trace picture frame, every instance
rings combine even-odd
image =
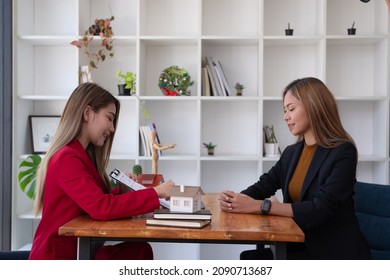
[[[60,120],[60,116],[55,115],[55,116],[31,115],[29,116],[31,132],[31,136],[32,152],[38,154],[42,154],[46,153],[50,145],[51,141],[58,126]]]

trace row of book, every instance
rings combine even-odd
[[[211,218],[212,216],[210,211],[206,209],[202,209],[198,211],[190,213],[178,212],[170,211],[169,209],[161,208],[163,209],[158,209],[154,211],[152,217],[146,219],[146,225],[161,226],[179,227],[194,228],[202,228],[206,226],[211,223]]]
[[[214,59],[211,57],[205,57],[205,59],[202,68],[202,96],[231,96],[233,95],[226,76],[221,63],[218,59]]]
[[[145,156],[152,156],[152,149],[151,144],[152,140],[151,137],[151,133],[152,131],[156,131],[156,137],[155,141],[159,144],[160,144],[160,140],[157,131],[155,123],[150,123],[146,125],[140,125],[139,129],[140,133],[140,141],[142,146],[142,150],[141,153]],[[162,154],[161,150],[158,150],[158,151],[159,156],[163,155]]]

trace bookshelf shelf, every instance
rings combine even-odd
[[[130,97],[118,96],[121,103],[121,115],[109,167],[129,170],[137,162],[146,170],[151,170],[151,158],[143,155],[138,126],[155,122],[162,144],[176,143],[177,147],[163,152],[158,166],[166,179],[172,178],[177,184],[201,185],[206,192],[218,192],[224,189],[239,191],[251,184],[264,172],[269,170],[278,158],[263,157],[263,125],[274,125],[277,138],[282,150],[297,139],[290,134],[283,120],[282,90],[293,79],[314,75],[324,81],[336,96],[343,123],[355,140],[359,149],[358,180],[382,183],[390,183],[390,153],[389,149],[390,113],[390,23],[385,1],[364,2],[353,0],[186,0],[141,0],[67,0],[16,0],[14,6],[14,136],[14,174],[16,176],[20,160],[31,152],[28,115],[60,115],[69,95],[78,84],[78,68],[87,63],[84,53],[69,43],[80,37],[96,18],[107,18],[114,14],[114,57],[103,62],[92,73],[93,79],[117,96],[116,70],[131,71],[137,74],[136,95]],[[36,224],[24,216],[16,215],[32,208],[32,202],[26,199],[14,180],[13,193],[15,209],[12,224],[12,248],[19,248],[31,241]],[[202,96],[202,75],[205,56],[220,60],[233,96]],[[158,86],[158,79],[162,70],[175,64],[188,71],[194,83],[190,88],[192,96],[164,96]],[[179,245],[188,247],[186,258],[238,258],[239,251],[216,245],[200,246]],[[214,156],[208,156],[202,142],[211,142],[218,144]],[[163,245],[155,245],[157,258],[169,258]],[[246,85],[242,96],[235,96],[234,86],[237,81]],[[348,37],[346,30],[356,21],[357,35]],[[294,36],[284,36],[289,21],[294,31]],[[150,118],[144,119],[143,110],[149,111]],[[97,36],[94,40],[95,49],[101,41]]]

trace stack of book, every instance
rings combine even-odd
[[[152,131],[156,131],[156,142],[160,144],[161,143],[157,132],[156,125],[153,123],[151,123],[146,125],[142,125],[139,127],[140,133],[140,139],[142,150],[142,154],[145,156],[150,156],[152,155],[152,151],[151,142],[152,141],[151,137],[151,133]],[[158,151],[159,156],[163,155],[162,154],[161,150],[158,150]]]
[[[180,212],[174,212],[167,209],[158,209],[153,212],[153,217],[146,219],[146,225],[161,226],[179,227],[194,228],[202,228],[206,226],[211,223],[211,217],[212,215],[210,211],[206,209],[203,209],[199,211],[190,213]]]
[[[202,96],[231,96],[233,95],[226,76],[221,63],[218,59],[214,59],[211,57],[205,57],[205,59],[202,68]]]

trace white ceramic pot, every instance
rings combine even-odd
[[[265,143],[265,156],[268,157],[274,157],[279,155],[279,148],[278,143]]]

